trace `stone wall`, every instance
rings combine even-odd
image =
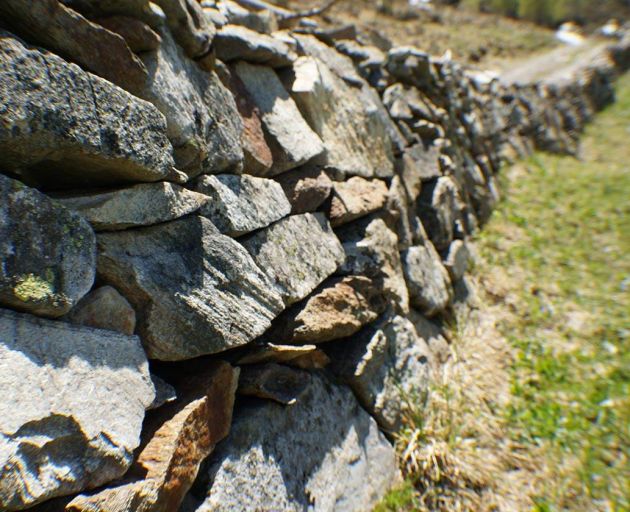
[[[548,84],[505,84],[413,48],[391,48],[380,38],[377,46],[357,36],[351,26],[327,30],[278,10],[248,10],[232,1],[148,0],[1,0],[0,9],[0,413],[0,510],[99,511],[369,510],[399,478],[391,438],[402,424],[408,403],[423,401],[433,374],[450,354],[442,325],[457,301],[465,300],[469,237],[486,221],[499,197],[496,176],[503,161],[536,149],[575,153],[579,132],[594,112],[613,100],[612,79],[630,60],[629,44],[620,43],[560,81]]]

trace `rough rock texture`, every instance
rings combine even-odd
[[[309,380],[304,377],[304,374],[297,372],[286,366],[273,363],[259,365],[247,366],[242,369],[239,381],[238,392],[240,395],[256,397],[271,400],[286,405],[294,405],[308,387]]]
[[[214,26],[208,22],[202,9],[197,0],[155,0],[155,3],[159,5],[164,12],[169,28],[177,42],[185,51],[188,56],[192,58],[201,57],[209,52],[215,32]]]
[[[279,175],[276,179],[282,187],[292,207],[292,213],[296,214],[314,211],[328,198],[332,190],[333,183],[325,172],[321,167],[308,165],[301,168],[290,171]]]
[[[435,315],[446,308],[452,297],[452,289],[449,276],[431,242],[427,241],[424,245],[414,246],[403,252],[402,257],[403,267],[411,302],[415,306],[428,316]]]
[[[330,205],[329,212],[329,218],[333,227],[339,226],[366,215],[383,207],[386,202],[388,191],[387,186],[383,180],[367,180],[363,178],[355,176],[343,182],[335,182],[333,185],[333,194]]]
[[[239,365],[267,363],[280,363],[306,369],[321,369],[328,365],[330,361],[326,355],[314,345],[285,345],[270,343],[265,344],[254,348],[244,356],[237,361]]]
[[[257,263],[267,274],[275,285],[287,306],[303,298],[316,288],[324,279],[334,273],[344,259],[344,252],[340,243],[322,214],[312,214],[308,213],[288,217],[242,240],[243,244]]]
[[[337,345],[329,354],[333,362],[332,369],[353,389],[362,405],[377,419],[382,428],[393,433],[400,428],[404,411],[410,406],[416,406],[421,403],[429,385],[432,361],[432,355],[422,333],[418,333],[412,323],[404,317],[396,316],[364,330],[356,336]]]
[[[140,20],[131,17],[118,15],[119,16],[110,16],[97,18],[95,22],[109,30],[121,36],[134,53],[139,53],[158,49],[161,42],[160,36],[155,32],[145,23]]]
[[[213,176],[202,176],[194,184],[194,189],[210,198],[201,209],[200,214],[208,218],[222,233],[232,236],[238,236],[264,227],[288,215],[291,211],[291,206],[279,184],[272,180],[244,175],[239,176],[226,174]]]
[[[179,360],[222,351],[249,342],[269,327],[271,321],[283,308],[280,297],[267,277],[238,243],[223,235],[205,218],[193,216],[156,226],[121,232],[101,234],[98,240],[98,273],[102,280],[114,286],[124,294],[139,314],[138,330],[149,357],[164,360]]]
[[[274,326],[267,334],[268,338],[282,343],[297,342],[320,343],[346,337],[355,333],[363,326],[377,319],[386,307],[386,302],[381,292],[368,277],[361,276],[351,276],[330,280],[303,302],[296,304],[274,322]]]
[[[423,188],[419,201],[418,206],[421,217],[431,240],[437,249],[441,251],[447,248],[457,233],[461,233],[463,229],[462,211],[463,205],[455,180],[448,176],[441,177],[435,182]]]
[[[88,223],[77,214],[60,206],[35,189],[24,186],[21,182],[0,175],[0,304],[21,310],[45,316],[61,316],[89,291],[94,281],[96,244],[94,234]]]
[[[319,155],[324,151],[324,147],[319,137],[308,125],[276,74],[271,68],[240,62],[234,66],[234,70],[243,83],[248,93],[259,110],[272,152],[273,160],[272,174],[277,174],[299,166],[314,157]]]
[[[77,304],[64,319],[73,324],[114,331],[129,335],[134,333],[136,322],[136,315],[134,310],[127,300],[114,288],[110,286],[103,286],[90,292],[84,297]]]
[[[33,182],[49,184],[57,187],[67,184],[88,184],[92,186],[119,182],[156,181],[166,177],[173,163],[164,118],[153,106],[134,97],[104,80],[88,73],[54,55],[30,48],[0,30],[0,97],[7,99],[0,108],[0,157],[4,170],[13,172]]]
[[[47,499],[99,486],[123,475],[133,460],[133,450],[139,445],[141,428],[145,409],[153,400],[154,388],[149,376],[147,360],[138,339],[110,331],[98,330],[40,319],[0,309],[0,388],[8,391],[0,402],[0,509],[10,511],[19,510]]]
[[[444,265],[453,281],[457,281],[463,277],[468,267],[468,263],[470,258],[470,253],[465,242],[461,240],[454,240],[449,247],[448,253],[444,263]]]
[[[57,201],[69,209],[75,210],[88,220],[96,231],[111,231],[125,229],[132,227],[152,225],[176,219],[199,210],[207,201],[207,197],[171,183],[161,182],[160,183],[140,184],[128,188],[109,191],[70,196],[66,195],[57,197]]]
[[[287,44],[280,40],[271,36],[259,33],[242,26],[232,25],[226,25],[218,32],[214,41],[214,47],[217,57],[223,61],[243,60],[254,63],[277,67],[289,66],[297,57]]]
[[[385,177],[393,175],[393,156],[389,135],[378,126],[370,122],[365,108],[356,92],[333,74],[323,62],[310,57],[300,57],[293,65],[293,76],[285,80],[292,95],[311,127],[321,138],[326,149],[325,158],[326,164],[344,173],[368,177]]]
[[[198,512],[215,511],[278,510],[289,511],[364,511],[373,508],[388,488],[395,484],[398,475],[393,448],[379,431],[375,422],[363,411],[348,388],[331,384],[320,375],[303,373],[303,378],[310,381],[306,391],[294,406],[286,407],[270,402],[258,403],[242,409],[236,414],[230,435],[217,449],[211,458],[208,474],[211,483],[205,500],[198,508]]]
[[[185,56],[168,31],[164,30],[161,35],[162,43],[158,51],[143,54],[142,58],[149,72],[149,82],[142,94],[143,98],[153,103],[165,116],[168,128],[168,136],[173,145],[177,167],[192,177],[204,172],[214,173],[237,167],[242,162],[243,154],[240,144],[242,123],[233,98],[214,72],[205,72]]]
[[[90,495],[79,495],[68,504],[65,510],[69,512],[167,512],[176,511],[197,476],[200,464],[212,451],[217,443],[228,435],[232,418],[232,413],[239,372],[224,361],[209,363],[204,374],[191,377],[186,384],[187,389],[176,402],[164,407],[148,418],[145,430],[149,438],[126,477],[130,482]]]

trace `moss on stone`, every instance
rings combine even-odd
[[[13,290],[16,297],[23,302],[37,302],[45,300],[54,296],[54,292],[53,285],[49,282],[33,274],[28,274],[20,279]]]

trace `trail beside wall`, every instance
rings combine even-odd
[[[35,5],[21,0],[3,0],[0,10],[0,372],[0,510],[135,511],[286,510],[370,510],[400,477],[391,438],[400,427],[408,400],[421,400],[450,349],[442,327],[456,302],[465,300],[469,236],[484,225],[499,197],[496,178],[503,161],[537,149],[575,154],[581,129],[595,112],[614,100],[613,79],[630,63],[630,41],[624,40],[595,53],[551,82],[509,84],[410,47],[376,46],[357,37],[352,28],[324,29],[277,11],[246,9],[235,2],[44,0]]]

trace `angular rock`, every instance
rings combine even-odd
[[[449,247],[448,253],[444,263],[444,265],[453,281],[457,281],[463,277],[468,267],[468,263],[470,258],[470,253],[464,241],[460,240],[454,240]]]
[[[209,199],[203,195],[186,189],[178,185],[165,182],[142,184],[127,188],[97,193],[91,193],[73,196],[66,195],[57,197],[56,200],[69,209],[76,211],[89,221],[96,231],[112,231],[126,229],[132,227],[152,225],[176,219],[199,210]]]
[[[154,390],[149,374],[147,360],[138,339],[110,331],[98,330],[35,318],[1,309],[0,314],[0,387],[6,392],[0,404],[0,509],[7,511],[21,510],[45,500],[97,487],[123,475],[133,460],[133,451],[139,444],[144,411],[154,399]]]
[[[238,389],[238,393],[245,396],[251,396],[274,401],[284,405],[294,405],[305,391],[309,383],[308,379],[304,379],[304,375],[293,370],[286,366],[272,363],[261,365],[247,366],[242,369]]]
[[[427,237],[421,222],[416,212],[415,203],[411,201],[401,178],[398,174],[392,178],[388,192],[388,200],[386,206],[387,215],[393,228],[397,234],[399,241],[399,250],[404,250],[417,243],[422,243]]]
[[[446,339],[440,326],[423,316],[423,315],[412,309],[407,318],[414,326],[419,336],[425,340],[431,351],[434,360],[437,365],[444,364],[451,356],[452,352],[449,343]]]
[[[103,286],[92,291],[82,298],[64,319],[73,324],[114,331],[129,335],[134,333],[136,322],[136,315],[134,310],[126,299],[114,288],[110,286]]]
[[[147,408],[147,410],[151,410],[159,408],[168,403],[174,402],[177,398],[177,392],[174,387],[155,374],[150,374],[155,390],[155,397],[151,404]]]
[[[150,358],[165,360],[180,360],[223,351],[249,342],[267,329],[271,321],[283,308],[282,300],[267,277],[238,243],[223,235],[205,218],[192,216],[186,218],[148,228],[101,234],[98,239],[98,274],[103,281],[114,286],[124,294],[139,314],[138,330]]]
[[[138,99],[99,77],[89,74],[51,54],[27,47],[6,33],[0,33],[0,97],[6,99],[0,109],[0,157],[4,169],[34,181],[58,187],[68,184],[91,186],[124,182],[157,181],[166,177],[172,166],[171,146],[166,136],[166,128],[163,116],[151,105]]]
[[[330,280],[302,303],[296,304],[274,322],[274,327],[265,335],[270,339],[285,343],[299,342],[320,343],[350,336],[358,331],[365,325],[377,319],[380,314],[385,311],[386,303],[381,292],[368,277],[361,276],[351,276]]]
[[[211,456],[208,474],[211,483],[204,500],[197,512],[263,510],[302,511],[316,506],[317,510],[369,510],[375,506],[390,487],[396,484],[398,476],[393,448],[379,431],[373,419],[363,411],[347,388],[331,384],[318,374],[301,373],[304,379],[310,381],[306,391],[294,406],[287,407],[271,402],[263,402],[244,408],[236,414],[230,435]]]
[[[19,181],[0,175],[0,304],[39,315],[56,317],[64,314],[90,290],[94,281],[96,257],[96,245],[94,233],[87,222],[78,215],[57,204],[36,190],[25,186]]]
[[[213,450],[216,444],[228,435],[230,429],[235,393],[240,371],[223,362],[211,362],[205,375],[192,377],[186,392],[174,403],[164,407],[148,418],[145,429],[150,437],[135,461],[123,484],[91,495],[78,495],[64,509],[69,512],[169,512],[177,510],[198,474],[200,464]]]
[[[338,231],[338,235],[343,245],[346,256],[346,260],[338,272],[343,274],[366,275],[383,291],[384,296],[400,313],[405,314],[409,311],[409,295],[403,273],[401,260],[398,247],[398,238],[381,218],[366,220]]]
[[[221,14],[225,16],[229,24],[233,24],[243,26],[257,32],[269,34],[279,29],[276,15],[273,11],[265,9],[255,11],[247,9],[241,6],[237,2],[230,0],[222,0],[217,6]]]
[[[260,111],[262,122],[268,138],[274,161],[270,174],[278,174],[298,166],[319,155],[324,151],[324,147],[318,135],[311,129],[302,116],[295,103],[286,91],[277,75],[271,68],[240,62],[234,66],[234,70],[243,83],[248,93]]]
[[[439,177],[443,174],[440,169],[439,159],[440,155],[439,150],[436,146],[429,146],[419,143],[407,149],[397,162],[397,173],[401,176],[407,193],[411,201],[415,201],[419,197],[422,187],[422,183]]]
[[[120,16],[112,16],[97,18],[95,22],[109,30],[121,36],[134,53],[139,53],[158,49],[161,42],[161,37],[146,24],[140,20],[131,17],[118,15]]]
[[[166,15],[167,23],[171,32],[179,45],[183,48],[186,54],[191,58],[197,58],[207,54],[210,50],[215,33],[214,25],[208,22],[202,9],[197,0],[154,0],[157,5],[159,5]]]
[[[299,346],[293,345],[283,345],[271,343],[268,343],[254,348],[244,356],[237,360],[238,365],[269,363],[281,363],[290,365],[296,359],[316,353],[318,350],[315,345],[303,345]]]
[[[337,374],[351,387],[366,410],[375,417],[384,430],[395,433],[401,426],[405,411],[412,407],[417,407],[422,401],[428,389],[432,367],[432,355],[425,339],[418,334],[413,324],[405,317],[395,316],[367,329],[354,337],[339,344],[328,353],[333,361],[331,368]]]
[[[245,175],[240,176],[226,174],[213,176],[201,176],[194,184],[194,189],[210,198],[201,209],[200,214],[210,219],[221,232],[230,236],[238,236],[264,227],[288,215],[291,211],[291,207],[280,185],[273,180]]]
[[[165,116],[167,123],[167,133],[174,147],[176,163],[178,168],[193,177],[201,173],[215,173],[238,167],[242,163],[243,155],[240,143],[242,123],[233,98],[214,72],[209,73],[202,70],[191,60],[186,57],[169,32],[165,30],[161,33],[162,43],[158,51],[143,53],[142,58],[149,72],[149,82],[141,96],[155,105]]]
[[[90,21],[57,0],[40,0],[34,3],[25,2],[21,0],[4,0],[0,5],[0,15],[4,26],[31,43],[42,46],[79,65],[84,69],[120,86],[133,94],[137,94],[143,87],[147,79],[147,71],[140,59],[134,55],[122,37],[97,24]]]
[[[293,76],[286,78],[287,87],[311,127],[321,138],[326,149],[324,157],[326,164],[344,173],[366,177],[385,177],[393,175],[393,155],[390,137],[383,127],[371,121],[366,109],[357,92],[332,73],[324,63],[311,57],[300,57],[293,65]]]
[[[432,316],[444,310],[448,305],[452,297],[452,289],[449,276],[431,242],[426,241],[424,245],[413,246],[402,253],[403,268],[409,292],[411,303],[428,316]]]
[[[242,26],[232,25],[225,25],[217,34],[213,44],[217,57],[225,62],[240,60],[276,67],[290,66],[297,56],[288,45],[278,39],[268,35],[259,33]]]
[[[344,182],[335,182],[333,185],[333,194],[329,211],[329,216],[332,227],[336,227],[364,216],[383,207],[386,202],[388,191],[387,186],[383,180],[367,180],[363,178],[355,176]]]
[[[138,19],[154,28],[158,27],[165,22],[165,16],[162,10],[158,8],[156,9],[149,0],[60,0],[66,5],[79,12],[90,19],[106,16],[118,15]]]
[[[287,306],[305,297],[317,287],[324,279],[334,273],[344,259],[343,248],[322,214],[312,214],[308,213],[288,217],[240,241],[249,252],[259,267],[265,271],[275,285]]]
[[[333,183],[326,173],[321,167],[317,166],[306,165],[300,168],[279,175],[276,179],[282,187],[292,207],[292,213],[296,214],[314,211],[328,198],[332,190]]]
[[[431,240],[437,249],[441,251],[447,249],[456,234],[464,232],[462,211],[465,207],[460,195],[458,185],[451,176],[442,176],[435,182],[429,184],[423,189],[418,202],[418,210]]]

